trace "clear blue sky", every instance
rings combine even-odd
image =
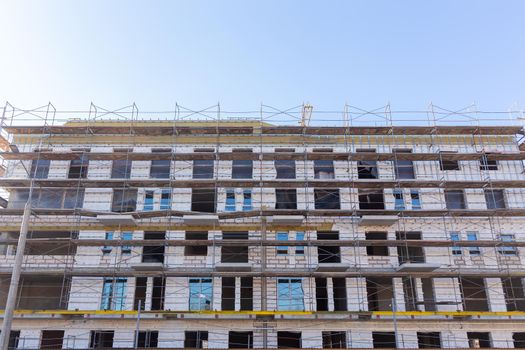
[[[447,108],[460,108],[475,101],[481,110],[507,110],[515,102],[525,103],[525,1],[180,1],[3,1],[0,6],[0,104],[7,100],[19,107],[35,107],[51,101],[60,109],[78,108],[87,109],[91,101],[109,108],[117,108],[135,101],[141,110],[173,109],[175,102],[194,108],[204,107],[220,101],[223,109],[236,110],[257,109],[261,102],[283,108],[309,102],[319,109],[342,109],[345,102],[365,108],[375,108],[390,102],[394,109],[425,109],[430,101]]]

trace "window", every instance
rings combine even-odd
[[[346,278],[332,278],[333,286],[334,311],[347,311],[347,303],[346,282]]]
[[[504,196],[504,191],[502,190],[489,190],[485,189],[484,192],[486,202],[487,206],[487,209],[502,209],[506,208],[506,206]]]
[[[324,209],[340,209],[340,202],[339,189],[314,189],[315,203],[315,209],[323,210]]]
[[[190,311],[207,310],[211,310],[212,294],[212,278],[189,278],[190,292],[189,309]]]
[[[359,208],[362,210],[376,209],[380,210],[384,210],[384,201],[383,190],[367,189],[358,189]]]
[[[132,165],[132,161],[128,159],[128,153],[132,153],[132,149],[114,149],[114,153],[118,153],[121,159],[117,159],[113,160],[112,165],[111,178],[129,179],[130,177]]]
[[[295,254],[298,255],[304,255],[305,249],[305,247],[303,246],[296,246],[295,249]],[[304,241],[305,237],[305,236],[304,232],[297,232],[296,235],[296,241]]]
[[[221,249],[221,262],[226,263],[248,263],[248,246],[222,246]],[[248,232],[223,232],[223,240],[248,240]]]
[[[521,277],[511,277],[509,278],[502,278],[501,280],[503,288],[507,311],[525,311],[525,295],[523,282]]]
[[[215,188],[192,188],[192,204],[191,211],[212,213],[216,212],[216,193]]]
[[[253,173],[253,161],[251,160],[237,159],[232,161],[232,179],[252,179]],[[252,152],[252,149],[233,149],[232,152]]]
[[[133,239],[133,233],[131,232],[122,232],[121,235],[121,239],[124,241],[129,241]],[[123,245],[121,249],[123,255],[124,254],[131,254],[131,246],[125,246]]]
[[[405,205],[404,201],[403,190],[399,189],[395,189],[393,190],[394,204],[394,210],[405,210]]]
[[[291,311],[304,311],[302,280],[298,279],[278,278],[278,310]]]
[[[105,278],[104,280],[103,287],[101,305],[101,310],[125,310],[125,303],[126,287],[127,279],[123,278]]]
[[[157,160],[152,160],[150,168],[150,178],[163,179],[169,179],[170,177],[171,159],[159,159]],[[152,149],[152,153],[166,153],[171,154],[171,149]]]
[[[8,349],[17,349],[19,345],[20,335],[20,331],[18,330],[12,330],[10,333],[10,334],[8,342]]]
[[[469,246],[468,251],[469,249],[469,253],[471,256],[475,256],[480,255],[480,249],[479,247]],[[467,232],[467,240],[471,242],[473,241],[477,241],[478,239],[477,232]]]
[[[154,193],[156,193],[152,190],[146,190],[145,193],[144,201],[144,205],[143,210],[146,211],[152,211],[154,208]]]
[[[486,291],[485,283],[483,278],[469,278],[461,277],[459,278],[461,293],[462,293],[463,307],[465,311],[489,311],[488,301]]]
[[[193,163],[193,178],[196,179],[212,179],[214,176],[214,160],[194,160]]]
[[[393,286],[392,278],[382,277],[370,277],[366,279],[366,285],[368,305],[368,311],[392,311]]]
[[[111,348],[113,347],[114,331],[105,330],[103,331],[98,330],[96,331],[91,331],[90,336],[90,344],[89,348],[92,349],[104,349]]]
[[[136,206],[137,190],[135,189],[113,189],[113,195],[111,211],[114,212],[132,212],[136,210]]]
[[[323,349],[334,348],[340,349],[344,349],[347,348],[346,345],[346,332],[342,331],[323,331],[322,334]]]
[[[440,152],[440,160],[439,158],[440,166],[440,170],[443,171],[448,171],[450,170],[455,171],[460,170],[459,162],[457,160],[451,159],[451,156],[458,152]]]
[[[184,348],[200,349],[204,348],[208,348],[208,332],[206,331],[185,331],[185,335]]]
[[[315,283],[316,305],[316,310],[319,311],[328,311],[328,297],[327,282],[327,278],[315,278]]]
[[[164,257],[165,247],[162,243],[162,245],[153,246],[149,245],[145,245],[142,249],[142,262],[149,263],[164,263]],[[166,237],[164,231],[144,231],[144,240],[160,240],[164,241]]]
[[[63,190],[55,188],[43,188],[41,189],[34,189],[32,195],[31,204],[32,208],[57,209],[69,209],[82,208],[84,197],[84,189],[67,190]],[[9,208],[22,209],[24,208],[29,196],[29,190],[14,189],[11,193],[11,199],[8,206]]]
[[[229,333],[228,348],[233,349],[237,348],[242,349],[248,349],[253,348],[253,332],[242,332],[230,331]]]
[[[480,170],[485,171],[498,170],[498,164],[497,160],[495,160],[489,159],[490,155],[490,153],[486,153],[488,154],[483,154],[480,160]]]
[[[185,246],[184,255],[187,256],[207,256],[207,245],[188,245],[190,246]],[[185,236],[185,240],[208,240],[208,231],[197,231],[193,232],[189,231],[186,231]]]
[[[377,162],[374,160],[358,160],[357,165],[358,179],[378,179],[378,175]],[[375,153],[375,149],[357,149],[356,152],[359,153]]]
[[[502,245],[498,247],[498,252],[502,255],[512,256],[517,255],[517,248],[514,246],[508,246]],[[515,242],[515,238],[514,234],[500,234],[500,240],[503,242]]]
[[[513,333],[514,348],[525,348],[525,332],[520,332],[518,333]]]
[[[333,160],[315,160],[314,163],[314,178],[317,179],[334,179],[335,177],[334,166]]]
[[[140,348],[157,348],[158,346],[158,331],[139,331],[137,339],[138,340],[137,347]]]
[[[444,192],[445,194],[446,209],[466,209],[466,203],[464,193],[462,190],[445,190]]]
[[[236,277],[222,277],[221,282],[221,310],[226,311],[231,310],[235,310],[235,300],[236,292],[235,294],[236,286],[235,287]]]
[[[389,251],[387,246],[383,246],[374,244],[372,245],[368,244],[366,247],[367,255],[370,256],[387,256],[389,255]],[[366,232],[365,235],[365,239],[368,240],[387,240],[387,232]]]
[[[62,349],[63,346],[64,330],[42,330],[42,334],[40,344],[40,349]]]
[[[398,260],[400,265],[406,263],[424,263],[425,259],[424,248],[419,246],[414,246],[402,245],[397,247],[398,256]],[[421,240],[421,232],[415,231],[416,232],[397,231],[396,234],[396,240]]]
[[[240,309],[241,311],[246,310],[253,310],[253,278],[251,277],[241,277],[240,280],[241,283],[240,288]]]
[[[394,332],[372,332],[373,346],[373,348],[395,348],[397,349],[396,341],[396,337]]]
[[[275,189],[276,198],[276,202],[275,209],[297,209],[297,200],[296,189]]]
[[[107,254],[111,253],[112,249],[112,246],[103,246],[102,250],[103,254]],[[112,232],[106,232],[105,235],[105,240],[113,240],[114,237],[114,233]]]
[[[39,179],[46,179],[48,176],[50,165],[50,160],[44,159],[37,159],[32,161],[30,173],[30,178]]]
[[[321,263],[340,263],[341,259],[340,246],[317,246],[318,254],[318,261],[321,265]],[[330,231],[325,232],[319,231],[317,234],[317,240],[339,240],[339,236],[338,232],[334,232]]]
[[[403,160],[397,158],[403,158],[403,153],[411,153],[411,150],[399,149],[394,149],[393,151],[395,156],[394,165],[396,179],[415,179],[415,175],[414,171],[413,162],[410,160]]]
[[[72,150],[78,157],[78,159],[74,159],[70,161],[70,165],[68,174],[68,178],[72,179],[73,178],[87,178],[89,160],[88,155],[84,152],[89,152],[89,150],[76,150],[78,151]]]
[[[302,348],[301,343],[301,332],[278,331],[277,334],[277,348],[298,349]]]
[[[171,190],[169,189],[165,189],[161,190],[160,206],[160,210],[167,210],[171,209]]]
[[[287,255],[288,253],[288,246],[278,246],[276,247],[277,251],[277,255]],[[277,240],[280,241],[288,241],[288,232],[278,232],[277,235]]]
[[[440,332],[417,332],[418,348],[420,349],[435,348],[439,349],[442,348],[441,343]]]
[[[467,332],[467,337],[469,341],[470,348],[491,348],[492,346],[491,347],[490,333],[488,332]]]
[[[139,310],[139,306],[141,310],[145,310],[146,298],[148,279],[147,277],[136,277],[135,280],[135,284],[134,305],[134,310]]]
[[[421,204],[419,192],[416,190],[411,190],[410,192],[411,196],[412,210],[421,210]]]
[[[252,194],[251,190],[247,189],[244,189],[243,192],[243,211],[251,211],[252,209]]]
[[[274,161],[274,163],[276,171],[276,178],[279,179],[295,179],[296,177],[296,164],[294,160],[279,160],[279,159]]]
[[[450,234],[450,238],[452,242],[458,242],[461,240],[460,237],[460,233],[458,232],[451,232]],[[453,246],[452,249],[452,255],[459,256],[457,255],[462,255],[462,248],[458,246]]]
[[[226,194],[225,211],[231,212],[234,212],[236,209],[235,197],[235,193],[233,189],[228,189],[226,190]]]

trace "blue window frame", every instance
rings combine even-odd
[[[171,209],[171,190],[169,189],[164,189],[161,191],[160,210],[167,210]]]
[[[189,281],[190,292],[189,307],[190,311],[197,310],[211,310],[212,294],[212,278],[196,278],[198,279],[191,278]]]
[[[412,210],[421,210],[422,206],[421,207],[421,202],[419,194],[420,193],[416,190],[411,190],[410,195],[411,193]]]
[[[226,196],[225,211],[232,212],[236,210],[235,197],[235,193],[233,189],[227,189],[226,192]]]
[[[288,241],[289,237],[288,232],[278,232],[277,235],[277,240],[280,241]],[[288,246],[277,246],[277,255],[287,255],[288,253]]]
[[[304,255],[305,249],[305,247],[303,246],[297,246],[296,245],[295,250],[296,255]],[[304,232],[297,232],[296,235],[296,241],[304,241],[305,236]]]
[[[154,191],[152,190],[147,190],[146,192],[145,190],[144,206],[143,210],[146,211],[152,211],[154,208]]]
[[[243,211],[251,211],[252,209],[252,191],[248,189],[245,189],[243,192]]]
[[[452,232],[451,231],[450,236],[451,241],[456,242],[460,241],[460,234],[457,232]],[[462,255],[462,251],[461,247],[457,246],[452,246],[452,255]]]
[[[468,250],[469,250],[470,255],[475,255],[473,256],[480,255],[480,248],[478,247],[473,246],[469,246]],[[470,241],[477,241],[478,239],[477,232],[467,232],[467,240]]]
[[[405,206],[403,193],[401,189],[395,189],[393,192],[394,199],[395,201],[395,205],[394,209],[397,210],[405,210]]]
[[[132,240],[133,237],[133,233],[131,232],[122,232],[121,235],[121,239],[124,240]],[[125,246],[123,245],[121,249],[123,255],[124,254],[131,254],[131,246]]]
[[[499,253],[503,255],[517,255],[517,251],[516,247],[512,246],[505,246],[503,245],[498,248]],[[501,234],[499,239],[503,242],[514,242],[516,237],[512,234]]]
[[[103,246],[102,249],[103,254],[107,254],[111,253],[112,249],[112,246]],[[105,240],[113,240],[114,236],[114,233],[112,232],[106,232],[105,235]]]
[[[302,280],[300,279],[278,278],[278,310],[299,311],[304,311],[304,295],[302,285]]]
[[[115,279],[111,278],[105,278],[104,281],[102,293],[101,306],[101,310],[124,310],[125,306],[125,295],[127,279],[123,278],[119,278]]]

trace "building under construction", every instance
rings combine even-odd
[[[17,254],[23,257],[9,342],[10,349],[182,348],[525,348],[525,154],[519,147],[524,131],[519,119],[492,113],[466,111],[450,112],[433,106],[426,112],[363,111],[347,105],[342,112],[314,112],[310,105],[284,111],[261,105],[260,111],[241,113],[220,111],[218,106],[197,112],[178,106],[173,112],[139,113],[135,105],[114,112],[92,105],[88,112],[56,111],[51,104],[29,112],[7,104],[2,112],[1,131],[5,169],[0,186],[9,193],[7,207],[0,210],[0,309],[4,309],[14,280]],[[27,239],[20,239],[24,208],[29,209]]]

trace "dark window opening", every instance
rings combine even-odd
[[[397,247],[398,256],[398,260],[400,265],[406,263],[425,263],[424,247],[414,246],[402,245]],[[396,240],[402,240],[404,241],[409,240],[421,240],[421,232],[401,232],[397,231],[396,234]]]
[[[248,263],[248,246],[222,246],[221,249],[221,263]],[[248,232],[223,232],[223,240],[248,240]]]
[[[191,210],[194,211],[199,212],[216,213],[216,190],[213,188],[208,188],[204,189],[192,188],[192,205]]]
[[[99,349],[112,348],[113,346],[114,335],[114,331],[108,331],[91,331],[90,338],[90,349]]]
[[[396,179],[415,179],[415,175],[413,163],[411,160],[400,160],[396,158],[394,161],[394,166]],[[411,153],[413,150],[399,149],[394,149],[393,151],[396,156],[400,153]]]
[[[43,330],[42,333],[40,345],[40,349],[62,349],[63,346],[64,330]]]
[[[158,346],[158,331],[139,331],[138,336],[137,348],[157,348]]]
[[[140,303],[140,308],[141,310],[145,310],[146,297],[147,285],[147,277],[136,277],[135,284],[134,306],[134,310],[138,310],[139,309],[139,305]]]
[[[340,200],[339,189],[314,189],[315,205],[315,209],[323,210],[324,209],[340,209]]]
[[[279,179],[295,179],[296,177],[296,165],[294,160],[275,160],[274,163],[276,171],[276,178]]]
[[[137,189],[113,189],[113,195],[111,211],[114,212],[118,212],[122,213],[127,212],[132,212],[136,210],[137,193]]]
[[[275,189],[276,200],[275,209],[297,209],[297,196],[296,189]]]
[[[513,333],[514,348],[525,348],[525,332],[516,332],[518,333]]]
[[[68,178],[87,178],[88,169],[89,163],[89,159],[87,154],[85,154],[89,152],[89,149],[85,150],[76,150],[78,151],[73,150],[74,153],[78,153],[79,158],[71,160],[68,174]]]
[[[335,177],[334,164],[333,160],[314,160],[314,178],[317,179],[334,179]]]
[[[160,245],[156,246],[143,246],[142,262],[147,263],[164,263],[164,255],[165,249],[164,245]],[[144,231],[144,240],[165,240],[165,232],[161,231]]]
[[[516,277],[511,278],[502,278],[502,282],[507,311],[525,311],[525,296],[523,282],[522,278]]]
[[[488,301],[486,291],[485,283],[483,278],[468,278],[460,277],[459,279],[461,291],[463,299],[463,307],[465,311],[489,311]]]
[[[252,179],[253,175],[253,160],[239,160],[237,159],[232,161],[232,179]],[[233,149],[232,152],[252,152],[252,149]]]
[[[222,285],[221,306],[221,310],[235,310],[235,277],[222,277]]]
[[[360,189],[358,190],[359,208],[365,210],[373,209],[384,210],[385,206],[384,205],[384,196],[382,190]]]
[[[397,348],[396,344],[396,340],[395,333],[393,332],[372,332],[373,346],[373,348]]]
[[[237,348],[242,349],[249,349],[253,348],[253,332],[249,331],[250,332],[242,332],[230,331],[229,334],[229,341],[228,348],[233,349]]]
[[[436,304],[435,300],[434,287],[432,278],[421,278],[423,294],[424,303],[425,311],[436,311]]]
[[[165,290],[165,278],[161,277],[154,277],[153,280],[151,306],[151,310],[163,310],[164,308]]]
[[[490,333],[488,332],[467,332],[467,337],[469,341],[469,344],[470,348],[491,348],[492,346],[491,347]]]
[[[444,192],[445,196],[446,208],[449,209],[466,209],[466,203],[464,193],[462,190],[445,190]]]
[[[346,343],[346,332],[342,331],[323,331],[322,334],[323,349],[335,348],[338,349],[343,349],[347,348]]]
[[[17,301],[17,308],[22,309],[40,310],[59,309],[65,309],[67,306],[67,295],[63,295],[64,288],[68,288],[68,282],[63,277],[57,276],[22,276]],[[0,296],[0,306],[2,303],[2,299]],[[7,297],[7,289],[5,292]]]
[[[502,209],[506,208],[505,200],[504,195],[504,191],[502,190],[489,190],[485,189],[484,192],[487,208],[488,209]]]
[[[346,282],[346,278],[332,278],[333,286],[334,311],[347,311],[347,303]]]
[[[387,246],[373,245],[367,245],[366,249],[368,257],[369,256],[389,256],[389,250]],[[365,235],[366,240],[387,240],[387,232],[366,232]]]
[[[76,245],[72,245],[60,243],[55,243],[51,241],[35,242],[28,241],[26,246],[25,255],[76,255]],[[74,231],[31,231],[27,234],[29,239],[51,239],[55,238],[74,239],[78,239],[78,232]],[[19,232],[14,232],[9,234],[14,238],[18,238]]]
[[[152,160],[150,170],[150,178],[165,179],[169,179],[170,177],[171,160],[167,160],[163,159],[164,160]],[[151,153],[171,153],[171,149],[153,149]]]
[[[325,278],[315,278],[316,297],[317,311],[328,311],[328,298],[327,283],[327,279]]]
[[[8,348],[9,350],[13,349],[17,349],[19,345],[20,335],[20,331],[18,330],[14,330],[16,331],[11,331],[10,334],[8,344]]]
[[[207,345],[208,339],[208,332],[206,331],[185,331],[185,335],[184,348],[190,348],[197,349],[206,348],[209,346]],[[203,347],[203,342],[205,343],[204,345]]]
[[[402,277],[403,290],[404,294],[405,306],[406,311],[418,311],[417,304],[418,306],[416,280],[412,277]]]
[[[318,263],[340,263],[341,259],[340,246],[318,246]],[[317,232],[317,240],[339,240],[339,233],[335,232]]]
[[[116,159],[112,161],[111,179],[112,178],[125,179],[129,179],[130,177],[132,165],[132,161],[128,159],[128,153],[132,153],[132,149],[114,149],[114,153],[120,153],[122,159]]]
[[[441,348],[441,343],[440,332],[417,332],[418,346],[419,349],[434,348]]]
[[[440,161],[439,159],[440,165],[440,170],[443,171],[456,170],[460,170],[459,162],[457,160],[447,159],[443,159],[444,155],[446,158],[446,154],[453,154],[457,152],[441,152],[440,155]]]
[[[278,331],[277,334],[277,347],[280,348],[291,348],[300,349],[301,347],[301,332],[296,332]]]
[[[241,277],[240,281],[241,283],[240,288],[240,311],[249,311],[253,310],[253,277]]]
[[[357,163],[358,179],[378,179],[378,175],[377,162],[374,160],[359,160]],[[375,149],[357,149],[356,152],[361,153],[375,153]]]
[[[368,305],[369,311],[392,311],[393,285],[392,278],[378,277],[372,278],[366,278],[366,282]]]
[[[84,199],[84,189],[67,190],[63,190],[55,188],[42,188],[38,189],[34,189],[31,198],[31,208],[54,209],[67,209],[82,208]],[[29,190],[24,190],[18,189],[12,191],[8,205],[9,208],[23,209],[29,197]]]
[[[42,159],[37,159],[32,161],[30,172],[30,178],[39,179],[46,179],[48,176],[50,165],[50,160]]]
[[[202,160],[194,160],[193,163],[193,178],[196,179],[212,179],[214,176],[214,160],[210,159],[204,159]]]
[[[480,170],[485,171],[491,171],[498,170],[498,164],[497,160],[489,160],[487,156],[489,154],[483,154],[481,159],[480,160]]]
[[[185,256],[207,256],[207,245],[203,244],[204,245],[197,245],[185,246],[184,251]],[[208,231],[187,231],[185,234],[185,240],[208,240]]]

